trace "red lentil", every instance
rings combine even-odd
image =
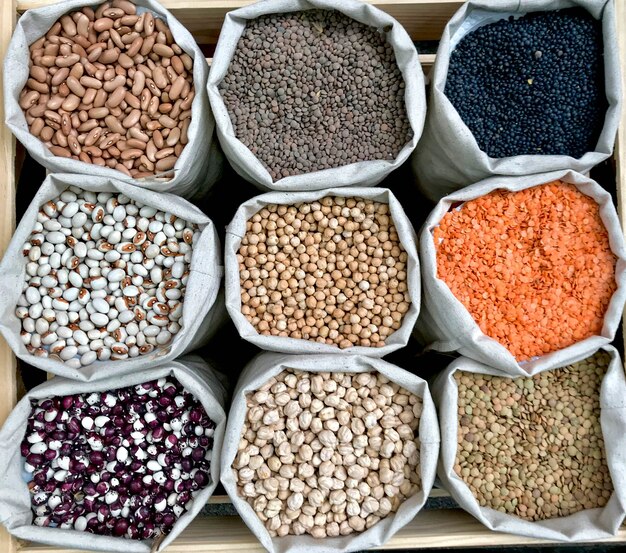
[[[497,190],[448,212],[434,231],[438,277],[443,280],[474,318],[483,332],[503,345],[520,361],[561,349],[601,332],[605,313],[612,295],[616,289],[615,274],[616,257],[611,251],[607,232],[601,219],[597,203],[570,184],[556,181],[516,192]]]

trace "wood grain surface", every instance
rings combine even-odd
[[[0,89],[0,144],[0,256],[3,255],[12,235],[15,225],[15,175],[14,170],[15,142],[8,128],[4,123],[4,106],[1,86]],[[16,403],[16,364],[15,357],[4,339],[0,336],[0,425],[2,424]],[[0,5],[0,59],[4,59],[13,29],[16,12],[15,2],[11,0],[1,0]],[[14,553],[17,549],[15,539],[7,533],[4,527],[0,526],[0,553]]]
[[[464,3],[456,0],[365,0],[382,9],[398,20],[406,29],[414,40],[438,40],[445,25],[451,16]],[[217,40],[225,14],[229,11],[250,4],[253,0],[161,0],[161,4],[168,9],[189,29],[200,44],[214,44]],[[18,12],[55,3],[59,0],[17,0]]]

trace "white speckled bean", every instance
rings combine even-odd
[[[71,302],[77,299],[79,293],[79,289],[74,287],[73,287],[66,289],[63,293],[63,298],[69,302]]]
[[[96,313],[98,312],[90,314],[90,318],[91,322],[98,327],[102,327],[106,326],[109,322],[108,316],[102,313]]]
[[[59,354],[61,358],[65,361],[71,359],[77,355],[77,348],[74,346],[66,346]]]
[[[124,296],[129,297],[134,297],[138,295],[139,294],[139,290],[136,286],[132,285],[128,286],[126,286],[122,291]]]
[[[96,277],[91,280],[91,288],[94,290],[102,290],[106,287],[107,283],[107,279],[103,277]]]
[[[75,287],[77,288],[81,288],[83,284],[83,279],[80,275],[80,274],[74,271],[70,271],[68,277],[69,282]]]
[[[79,242],[75,244],[74,249],[74,253],[77,257],[82,258],[86,257],[88,252],[86,244],[83,242]]]
[[[46,239],[49,243],[54,244],[61,244],[65,242],[66,238],[65,234],[59,231],[51,231],[53,232],[49,232],[46,236]]]
[[[125,271],[122,269],[114,268],[116,269],[113,269],[108,273],[107,278],[109,282],[120,282],[125,276]]]
[[[33,304],[39,303],[41,299],[41,294],[40,294],[38,289],[34,287],[28,287],[26,290],[25,295],[28,302],[28,303]]]
[[[199,236],[197,227],[168,213],[159,211],[155,207],[138,205],[125,195],[108,192],[88,192],[72,187],[43,205],[24,250],[27,258],[25,284],[14,311],[22,326],[22,340],[31,348],[43,346],[38,355],[61,359],[70,367],[81,368],[98,360],[123,359],[137,356],[169,343],[180,327],[176,322],[182,309],[178,300],[183,298],[192,250],[189,235]]]
[[[96,298],[92,300],[92,304],[96,311],[100,313],[106,314],[110,311],[110,307],[106,300],[102,298]]]
[[[172,266],[172,277],[175,278],[179,279],[183,276],[185,269],[185,264],[181,262],[175,262]]]
[[[72,330],[68,327],[62,326],[64,327],[58,327],[56,331],[57,334],[59,338],[67,340],[67,339],[72,337],[74,335],[73,334]]]

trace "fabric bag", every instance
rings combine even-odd
[[[570,169],[584,173],[609,157],[612,153],[621,111],[620,65],[618,53],[615,9],[613,0],[502,0],[495,2],[488,0],[470,0],[459,9],[445,27],[439,46],[430,81],[431,87],[427,118],[422,137],[412,159],[413,168],[418,178],[418,186],[421,192],[431,200],[436,201],[462,187],[491,176],[502,175],[526,175],[531,171],[537,173],[566,169]],[[594,151],[588,152],[578,159],[563,155],[524,155],[500,158],[492,158],[480,149],[470,130],[465,124],[457,111],[444,93],[451,54],[463,37],[479,27],[513,15],[519,16],[530,12],[558,10],[577,6],[586,9],[594,18],[602,20],[604,48],[605,80],[605,92],[608,103],[604,126]]]
[[[314,553],[348,552],[376,548],[382,545],[411,520],[423,507],[434,483],[439,445],[439,431],[437,427],[437,416],[426,381],[396,366],[379,359],[353,355],[334,356],[328,355],[294,356],[271,353],[263,353],[254,358],[242,372],[233,396],[221,459],[222,483],[235,507],[246,524],[269,553],[293,553],[307,551]],[[308,535],[278,537],[271,538],[263,523],[246,500],[238,496],[236,479],[232,467],[236,455],[247,410],[246,403],[246,394],[256,390],[270,379],[288,368],[308,372],[352,373],[377,372],[423,399],[423,410],[419,424],[421,491],[405,501],[395,514],[391,514],[364,532],[341,537],[316,539]]]
[[[543,370],[563,365],[572,359],[592,352],[613,340],[621,320],[626,299],[626,248],[620,223],[610,195],[594,181],[572,171],[558,171],[550,173],[520,177],[492,177],[453,193],[440,200],[425,222],[420,234],[420,254],[424,292],[424,304],[416,333],[418,339],[438,351],[454,351],[508,373],[527,376],[535,374]],[[593,336],[560,350],[524,361],[518,362],[505,346],[484,334],[472,316],[465,307],[453,294],[445,282],[437,277],[437,253],[432,232],[452,206],[483,196],[497,189],[518,191],[549,182],[559,180],[575,185],[579,191],[592,198],[598,203],[602,220],[607,230],[611,249],[617,258],[615,277],[617,288],[608,306],[601,335]]]
[[[28,392],[16,406],[0,431],[0,521],[10,533],[20,539],[48,544],[62,548],[73,548],[122,553],[156,553],[165,550],[201,511],[212,494],[220,479],[220,456],[226,424],[225,404],[226,392],[214,370],[197,356],[190,356],[158,366],[139,370],[134,373],[121,376],[113,375],[98,382],[78,382],[61,378],[54,378]],[[139,541],[130,539],[98,535],[87,532],[48,527],[39,527],[32,524],[31,495],[23,476],[24,459],[21,455],[20,447],[31,411],[31,401],[56,396],[107,391],[140,384],[166,377],[174,377],[199,400],[209,416],[215,423],[210,471],[211,480],[207,487],[198,492],[188,505],[188,509],[176,522],[171,532],[164,539]]]
[[[174,359],[206,342],[225,318],[224,308],[212,309],[218,296],[222,273],[220,245],[215,228],[211,220],[198,209],[185,200],[176,196],[141,189],[131,184],[103,177],[86,176],[70,174],[53,174],[46,178],[23,216],[0,264],[0,331],[17,356],[32,365],[49,372],[75,380],[97,380],[136,371]],[[23,256],[22,249],[34,226],[40,207],[48,201],[56,197],[70,186],[94,192],[120,192],[132,199],[197,224],[201,233],[200,238],[195,245],[190,266],[190,275],[186,288],[180,330],[168,345],[154,350],[148,354],[125,360],[97,361],[80,369],[71,368],[58,359],[37,357],[30,354],[20,338],[21,323],[15,314],[15,308],[22,291],[28,258]]]
[[[515,378],[495,369],[463,357],[454,360],[445,371],[440,374],[432,384],[433,396],[438,408],[441,432],[441,453],[438,468],[438,477],[459,505],[491,530],[547,540],[578,541],[584,542],[600,539],[606,539],[616,535],[626,514],[626,474],[624,470],[624,460],[626,456],[626,443],[624,439],[626,428],[626,378],[619,354],[611,345],[600,348],[609,353],[611,360],[600,389],[601,424],[608,466],[614,490],[607,504],[602,508],[586,509],[572,515],[533,522],[486,507],[481,507],[468,486],[455,472],[454,467],[456,461],[458,417],[458,387],[453,375],[457,371],[476,373],[508,378]],[[586,359],[590,355],[584,354],[570,361],[575,362]]]
[[[381,357],[406,345],[419,313],[421,292],[419,262],[417,254],[417,238],[411,224],[399,202],[390,190],[381,188],[332,188],[328,190],[293,193],[271,192],[254,197],[241,205],[226,230],[225,263],[225,275],[226,307],[241,337],[265,350],[289,353],[350,353],[377,357]],[[246,232],[246,222],[266,205],[273,204],[291,205],[302,202],[312,202],[327,196],[349,197],[358,197],[389,204],[391,217],[397,230],[400,241],[407,253],[407,284],[411,302],[410,309],[405,313],[401,328],[397,330],[387,338],[385,346],[379,348],[373,347],[356,346],[342,350],[337,347],[303,339],[261,335],[248,321],[242,313],[239,270],[237,255],[242,240]]]
[[[226,157],[235,170],[244,178],[263,190],[297,191],[318,190],[328,187],[330,182],[334,186],[374,186],[405,161],[414,149],[421,135],[425,117],[426,107],[424,78],[416,50],[410,37],[400,23],[380,9],[356,0],[275,0],[271,2],[257,2],[226,14],[212,63],[207,86],[212,109],[215,115],[218,136]],[[378,160],[364,161],[334,168],[286,177],[275,181],[260,160],[236,137],[230,117],[217,87],[225,76],[247,22],[267,14],[284,13],[312,9],[336,10],[364,24],[375,27],[385,34],[389,43],[394,48],[397,63],[405,82],[405,104],[413,135],[393,161]]]
[[[30,133],[23,111],[18,102],[19,96],[29,77],[30,59],[29,45],[45,35],[55,22],[63,15],[86,6],[98,7],[103,0],[68,0],[63,2],[26,11],[18,20],[4,62],[4,86],[5,122],[17,138],[35,159],[50,172],[65,173],[79,173],[124,181],[149,190],[172,193],[187,198],[197,197],[208,191],[220,175],[223,160],[213,136],[215,123],[209,104],[206,89],[208,66],[205,58],[190,32],[167,10],[154,0],[134,0],[139,14],[148,11],[166,22],[179,46],[194,60],[193,75],[195,94],[192,104],[192,117],[188,132],[189,142],[183,150],[174,167],[175,176],[171,179],[164,179],[157,176],[138,179],[134,179],[115,169],[53,155],[40,139]]]

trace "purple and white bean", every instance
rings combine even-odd
[[[197,399],[183,388],[175,378],[170,377],[142,384],[101,393],[92,393],[50,398],[33,401],[27,429],[21,446],[25,472],[33,478],[27,483],[30,490],[34,525],[61,528],[140,540],[157,538],[168,533],[198,492],[209,484],[214,429],[215,425]]]

